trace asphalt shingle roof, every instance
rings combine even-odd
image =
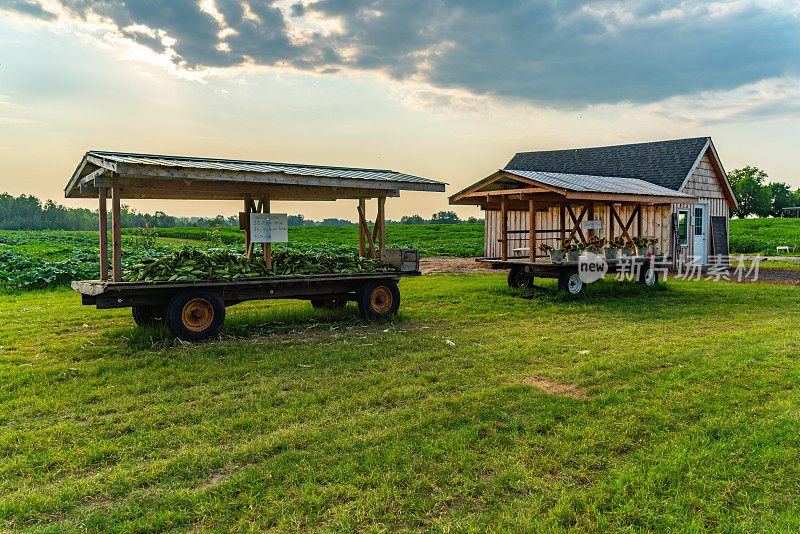
[[[695,162],[708,141],[709,137],[692,138],[603,147],[517,153],[505,167],[507,169],[609,177],[635,178],[676,191],[680,188]]]

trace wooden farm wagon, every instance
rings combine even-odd
[[[165,321],[174,335],[190,341],[213,336],[221,327],[227,306],[250,300],[279,298],[309,300],[317,307],[341,306],[351,299],[357,301],[362,316],[377,317],[396,313],[400,297],[397,282],[404,276],[418,275],[418,252],[385,248],[385,200],[399,195],[401,190],[444,192],[445,183],[387,170],[353,168],[91,151],[86,153],[65,188],[66,198],[97,198],[99,202],[100,267],[99,280],[73,282],[72,287],[82,294],[84,304],[105,308],[132,307],[134,318],[139,325]],[[250,256],[254,247],[250,237],[250,213],[270,213],[270,202],[274,200],[332,201],[342,199],[358,200],[359,251],[361,255],[381,259],[396,266],[396,271],[391,272],[248,278],[243,279],[157,282],[122,282],[121,199],[169,199],[240,200],[245,210],[240,214],[240,227],[246,231],[246,254]],[[107,200],[111,198],[112,253],[111,274],[109,281],[107,230]],[[371,230],[365,212],[367,199],[377,199],[377,217]],[[261,252],[267,265],[271,267],[271,244],[264,243]]]

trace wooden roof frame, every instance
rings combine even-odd
[[[554,186],[499,170],[486,178],[449,197],[449,204],[454,205],[479,205],[485,209],[487,205],[492,204],[493,197],[497,197],[522,201],[536,199],[538,204],[542,201],[555,205],[565,201],[574,202],[586,201],[591,202],[624,203],[653,205],[678,203],[685,204],[693,204],[698,202],[697,198],[683,195],[676,192],[676,195],[653,195],[597,192],[587,191],[574,191]],[[498,190],[480,191],[484,187],[492,184],[502,179],[510,179],[516,181],[525,186]]]
[[[444,192],[446,184],[432,181],[419,182],[370,179],[347,177],[318,176],[277,172],[242,171],[227,169],[209,169],[186,167],[115,162],[87,153],[72,175],[65,189],[65,198],[96,198],[101,188],[117,188],[120,198],[131,199],[188,199],[211,200],[241,200],[249,196],[269,195],[272,200],[315,201],[368,198],[398,197],[400,190]]]

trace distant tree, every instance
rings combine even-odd
[[[288,215],[288,226],[305,226],[307,221],[305,219],[303,215],[297,214],[299,215]]]
[[[346,219],[330,218],[326,218],[319,224],[322,226],[351,226],[356,224]]]
[[[421,216],[417,215],[411,216],[402,216],[400,222],[402,224],[410,225],[417,224],[425,224],[425,220]]]
[[[772,209],[771,188],[764,183],[768,175],[763,171],[753,166],[746,166],[741,169],[735,169],[728,173],[728,178],[735,194],[739,205],[738,209],[732,211],[733,216],[742,218],[752,214],[761,217],[765,217],[769,215]]]
[[[771,191],[771,207],[770,214],[775,217],[781,217],[783,214],[783,208],[797,205],[794,201],[796,200],[796,196],[787,184],[779,182],[774,182],[769,184],[769,187]]]
[[[431,223],[436,224],[452,224],[457,223],[461,221],[457,214],[452,211],[440,211],[432,215]]]
[[[477,219],[477,218],[473,216],[469,216],[466,222],[474,224],[475,223],[483,223],[483,220]]]

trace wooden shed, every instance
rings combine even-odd
[[[736,206],[736,200],[714,145],[709,137],[693,138],[604,147],[517,153],[502,169],[450,197],[450,204],[476,204],[485,210],[485,256],[491,258],[530,256],[531,241],[544,242],[556,246],[557,239],[569,234],[567,216],[577,228],[576,235],[582,239],[589,234],[610,238],[635,224],[638,236],[659,238],[660,252],[705,266],[713,255],[728,255],[728,223],[730,210]],[[581,229],[582,225],[592,227],[584,233]],[[531,202],[536,203],[531,218]],[[529,232],[533,223],[534,233]]]

